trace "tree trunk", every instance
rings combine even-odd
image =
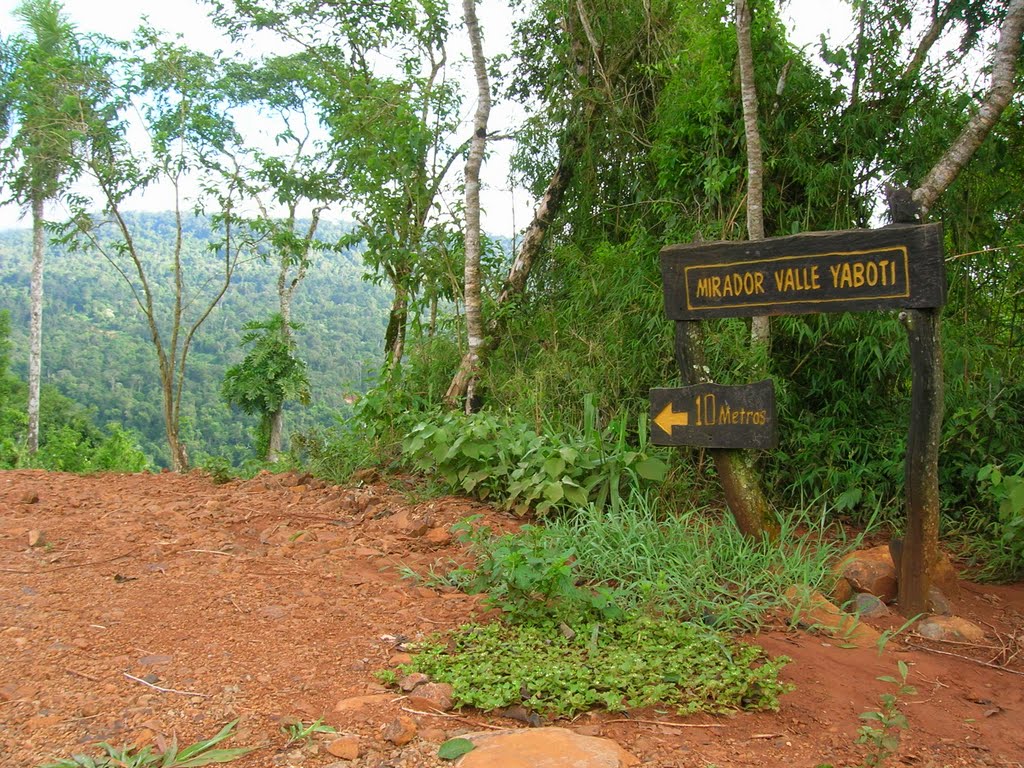
[[[392,371],[398,370],[404,352],[404,348],[408,307],[408,291],[400,279],[394,279],[393,284],[395,293],[389,316],[389,321],[385,335],[385,353],[387,366]]]
[[[736,0],[736,26],[742,103],[747,154],[747,178],[746,217],[748,240],[759,240],[764,238],[763,192],[763,156],[758,121],[758,102],[754,70],[751,37],[751,11],[747,0]],[[752,320],[751,332],[752,344],[767,347],[770,342],[770,320],[768,316],[754,316]]]
[[[269,431],[266,461],[272,463],[276,461],[281,453],[282,449],[284,420],[283,415],[283,408],[278,408],[275,412],[269,415]]]
[[[523,293],[531,270],[540,252],[549,226],[560,207],[566,190],[573,174],[570,150],[568,146],[562,154],[561,162],[550,179],[530,224],[525,232],[515,259],[512,264],[496,303],[500,307]],[[447,396],[456,398],[465,396],[473,368],[468,352],[462,359],[459,367],[450,385]],[[490,324],[487,342],[478,352],[477,367],[484,357],[500,343],[497,325],[493,320]],[[571,148],[577,148],[578,144],[572,141]]]
[[[446,394],[446,403],[453,408],[465,394],[466,410],[470,409],[481,352],[484,346],[484,333],[481,304],[480,267],[481,243],[480,218],[480,174],[485,148],[487,124],[491,105],[490,90],[482,44],[481,33],[476,13],[476,0],[464,0],[464,16],[471,47],[478,92],[478,103],[474,119],[473,135],[465,169],[465,195],[464,298],[468,349],[459,371],[465,368],[466,385],[457,375],[453,380]]]
[[[921,207],[923,217],[939,197],[956,178],[998,121],[1013,95],[1015,89],[1014,82],[1024,29],[1024,0],[1010,0],[1000,34],[1000,38],[993,56],[990,87],[977,112],[968,122],[959,136],[930,171],[914,193],[914,199]]]
[[[161,383],[165,429],[169,451],[172,471],[177,472],[187,472],[189,468],[189,461],[187,449],[184,443],[180,440],[178,411],[175,405],[173,382],[173,372],[161,370]]]
[[[41,361],[43,276],[45,241],[44,225],[44,200],[40,190],[34,188],[31,202],[33,222],[33,243],[30,294],[30,332],[28,378],[28,424],[27,447],[29,454],[36,454],[39,446],[40,415]]]
[[[750,452],[720,449],[708,449],[713,460],[726,497],[726,501],[739,529],[746,537],[759,538],[766,534],[774,539],[779,533],[778,524],[761,487],[759,476]],[[683,384],[690,386],[711,381],[706,374],[703,336],[699,322],[689,321],[677,321],[675,350],[677,363]]]

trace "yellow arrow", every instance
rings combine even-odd
[[[689,418],[688,412],[674,412],[672,407],[673,405],[670,401],[656,417],[654,420],[658,427],[667,434],[671,435],[673,426],[688,426]]]

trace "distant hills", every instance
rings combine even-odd
[[[65,395],[92,410],[97,425],[115,422],[138,433],[144,449],[159,466],[167,463],[155,353],[143,317],[119,273],[98,253],[72,253],[52,243],[48,248],[44,280],[43,383],[53,384]],[[350,412],[345,393],[366,390],[381,362],[384,331],[391,299],[389,291],[362,279],[365,270],[358,251],[320,255],[299,289],[293,307],[293,320],[304,326],[296,335],[299,355],[308,363],[313,395],[312,407],[288,412],[287,425],[290,431],[331,424],[337,415]],[[239,266],[227,295],[199,331],[189,353],[183,409],[183,432],[193,459],[204,454],[225,457],[237,463],[252,455],[251,431],[256,419],[229,410],[218,393],[225,369],[245,356],[239,344],[243,323],[277,312],[275,265],[252,261]],[[12,371],[24,378],[27,366],[31,232],[26,229],[0,231],[0,307],[11,310]],[[137,241],[153,263],[169,262],[176,233],[172,213],[138,213],[130,217]],[[184,251],[187,273],[193,285],[201,285],[216,260],[207,250],[211,235],[207,221],[199,217],[186,221]],[[345,225],[327,221],[321,225],[320,238],[331,241],[344,233]],[[155,284],[155,300],[166,297]]]

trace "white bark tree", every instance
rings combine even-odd
[[[465,405],[467,412],[471,409],[481,351],[484,345],[484,328],[481,303],[480,261],[481,253],[480,194],[480,174],[486,146],[487,126],[491,105],[490,87],[482,43],[482,36],[476,12],[476,0],[463,0],[464,18],[471,46],[477,89],[477,106],[474,118],[473,132],[465,169],[464,299],[468,346],[468,350],[462,365],[466,370]],[[455,378],[446,394],[446,399],[451,407],[463,393]]]

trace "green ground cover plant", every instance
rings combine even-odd
[[[601,431],[592,398],[586,398],[582,431],[538,431],[521,418],[482,413],[467,415],[460,412],[439,413],[414,425],[401,444],[404,457],[420,472],[436,474],[449,489],[467,493],[523,514],[531,510],[544,515],[593,504],[596,508],[618,510],[629,489],[663,481],[669,468],[666,460],[647,444],[648,429],[646,415],[641,416],[635,433],[640,443],[632,448],[626,419],[616,420]]]
[[[498,622],[482,626],[467,626],[446,637],[438,637],[420,647],[407,671],[423,672],[435,680],[451,684],[456,704],[490,710],[518,705],[546,716],[566,717],[598,706],[613,711],[656,705],[672,707],[682,714],[778,708],[778,696],[788,688],[778,680],[778,672],[788,660],[783,657],[769,659],[758,647],[743,644],[698,623],[637,615],[621,622],[584,622],[571,627],[553,620],[515,625]]]

